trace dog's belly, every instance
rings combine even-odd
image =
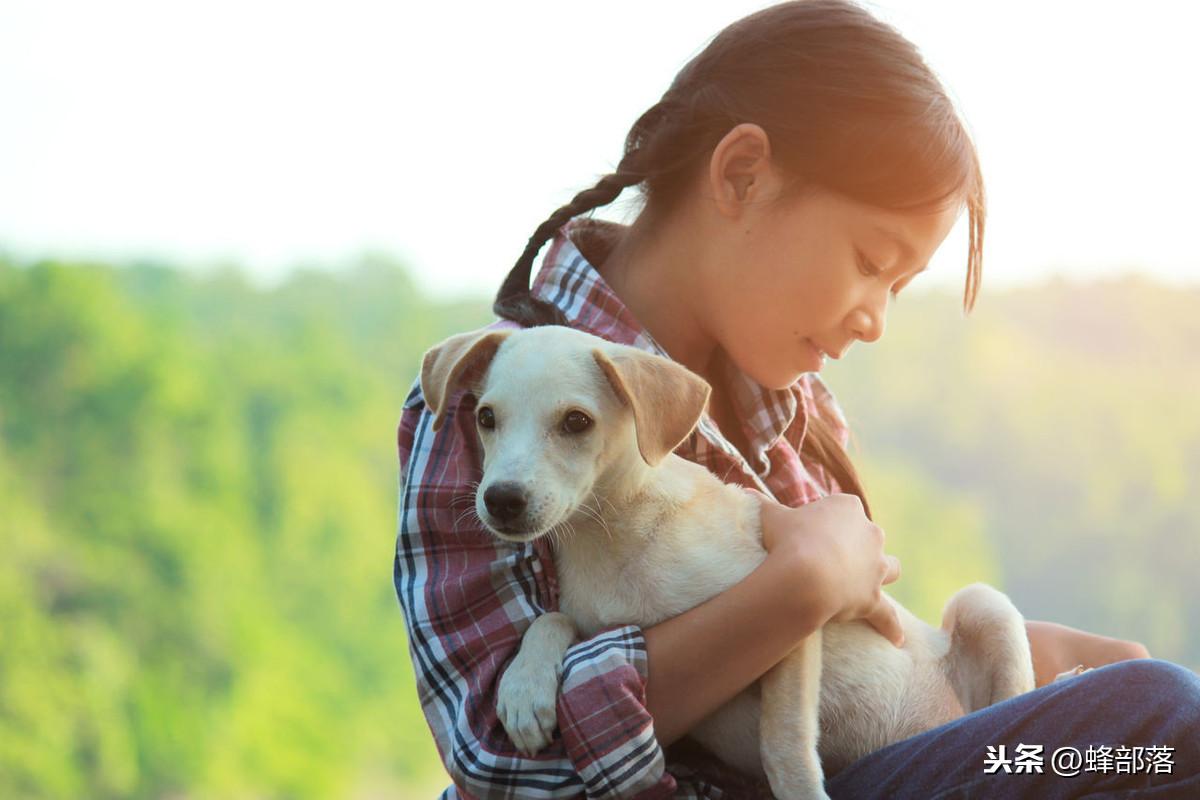
[[[830,777],[852,762],[883,747],[962,716],[963,710],[946,675],[944,659],[950,645],[947,633],[931,627],[898,606],[907,639],[903,648],[897,648],[864,622],[832,623],[822,628],[822,660],[819,753],[826,775]],[[760,694],[756,685],[743,692],[696,727],[691,735],[730,765],[746,773],[763,776],[759,740]]]
[[[950,645],[948,633],[932,627],[897,606],[906,635],[905,647],[897,648],[865,622],[826,625],[822,632],[822,660],[820,726],[820,755],[827,775],[832,775],[855,760],[885,746],[963,716],[963,709],[947,676],[945,658]]]

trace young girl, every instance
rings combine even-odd
[[[693,725],[759,678],[800,640],[830,620],[864,619],[899,646],[902,633],[880,587],[899,577],[844,449],[847,434],[837,405],[817,375],[825,359],[882,337],[888,301],[922,270],[965,206],[971,228],[964,305],[970,310],[979,286],[985,211],[982,179],[975,151],[942,87],[910,43],[862,9],[841,0],[802,0],[765,9],[728,27],[682,70],[666,94],[634,123],[618,168],[541,223],[501,289],[494,308],[505,325],[563,324],[668,356],[705,377],[713,387],[710,415],[677,453],[776,500],[762,511],[766,560],[743,583],[652,629],[625,626],[573,645],[564,662],[556,734],[549,747],[531,758],[517,751],[496,719],[495,688],[531,620],[558,607],[553,557],[544,539],[521,547],[498,542],[468,513],[480,468],[472,395],[451,398],[448,422],[435,434],[418,384],[406,400],[398,437],[402,482],[395,574],[423,708],[453,783],[445,797],[735,797],[763,795],[765,787],[722,768],[682,738]],[[1142,787],[1152,796],[1200,795],[1200,679],[1181,667],[1149,658],[1143,647],[1047,623],[1027,624],[1040,689],[873,753],[826,780],[833,798],[969,796],[1047,798]],[[1056,777],[1050,759],[1058,748],[1173,746],[1124,773],[1076,768],[1076,777]],[[579,217],[636,185],[644,193],[645,207],[630,228]],[[1053,676],[1078,664],[1095,667],[1121,662],[1046,686]],[[531,290],[530,269],[540,248],[554,240]]]

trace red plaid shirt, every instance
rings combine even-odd
[[[395,586],[404,614],[421,704],[443,761],[454,782],[442,797],[662,797],[719,798],[744,795],[750,789],[730,773],[699,768],[693,759],[668,759],[656,740],[644,693],[648,667],[642,629],[629,624],[572,645],[565,657],[558,708],[559,734],[547,748],[532,759],[517,752],[497,719],[494,700],[498,679],[518,648],[524,631],[538,615],[559,607],[554,560],[546,539],[523,545],[502,542],[483,529],[469,510],[481,472],[481,455],[474,422],[474,398],[462,392],[451,398],[447,424],[434,434],[418,381],[405,402],[398,434],[400,472],[399,527],[394,572]],[[701,464],[726,481],[757,488],[795,507],[838,489],[824,470],[799,455],[809,414],[820,414],[846,439],[845,421],[833,398],[816,374],[805,374],[787,390],[766,390],[729,364],[725,376],[751,452],[746,461],[707,416],[675,453]],[[620,229],[612,223],[581,219],[567,225],[553,243],[533,287],[537,296],[561,308],[571,327],[666,356],[589,262],[602,263]],[[494,327],[516,326],[501,320]]]

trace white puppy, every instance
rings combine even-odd
[[[763,561],[759,498],[721,481],[703,467],[671,454],[699,422],[710,391],[704,380],[674,362],[561,326],[529,329],[475,332],[452,337],[425,354],[421,386],[436,429],[445,421],[451,396],[464,387],[477,395],[476,424],[484,451],[483,476],[475,501],[477,515],[497,537],[517,543],[552,534],[561,591],[560,613],[546,613],[531,625],[498,687],[498,715],[517,747],[532,754],[545,745],[553,732],[561,659],[578,633],[587,638],[605,627],[624,624],[653,625],[698,605],[744,578]],[[941,630],[927,625],[897,604],[907,643],[898,649],[864,622],[830,624],[808,638],[754,686],[704,720],[691,734],[727,764],[767,779],[778,798],[824,798],[822,762],[830,773],[881,747],[1034,688],[1034,674],[1022,616],[1003,594],[980,583],[955,593],[945,608]]]

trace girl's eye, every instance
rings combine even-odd
[[[857,252],[858,265],[860,272],[866,276],[876,276],[882,273],[864,254]]]
[[[879,277],[883,272],[864,256],[860,251],[857,254],[859,269],[864,276],[871,277]],[[890,288],[889,292],[893,298],[897,298],[900,290],[908,283],[907,279],[901,283]]]
[[[580,411],[576,410],[567,413],[563,420],[563,430],[568,433],[573,434],[578,434],[583,432],[589,428],[592,424],[592,420],[587,415]]]
[[[487,429],[493,429],[495,426],[495,418],[493,410],[489,407],[485,406],[479,409],[477,413],[477,420],[480,427]]]

